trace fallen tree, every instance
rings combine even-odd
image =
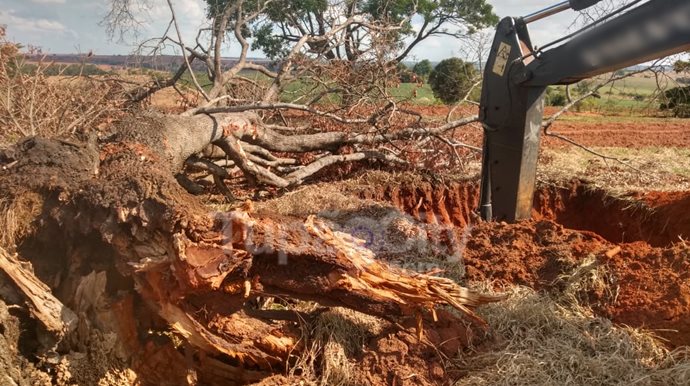
[[[240,167],[253,167],[243,154],[241,142],[258,122],[250,114],[219,114],[180,118],[150,116],[123,122],[113,136],[100,142],[93,136],[79,140],[28,138],[1,152],[0,196],[3,200],[3,274],[13,279],[18,296],[36,304],[36,293],[20,283],[42,281],[56,297],[50,308],[32,307],[32,312],[52,339],[43,340],[43,352],[66,352],[78,345],[87,345],[91,329],[117,334],[122,357],[138,364],[138,376],[146,383],[158,383],[162,376],[177,384],[187,384],[190,377],[212,383],[243,383],[257,380],[269,374],[282,371],[302,348],[298,319],[311,317],[299,312],[264,309],[257,297],[310,300],[325,306],[343,306],[397,322],[411,318],[422,338],[425,326],[443,317],[481,330],[485,325],[470,309],[501,298],[474,293],[450,280],[392,268],[381,262],[353,236],[333,231],[317,218],[298,219],[254,214],[248,202],[243,208],[227,212],[212,212],[187,192],[174,179],[192,155],[199,154],[215,143]],[[143,332],[153,329],[165,331],[177,342],[162,359],[141,341]],[[323,141],[347,142],[377,140],[371,136],[329,138],[325,133]],[[178,360],[177,366],[156,370],[156,361],[168,362]],[[443,304],[459,310],[458,314],[435,312]],[[27,274],[17,275],[17,267],[25,267]],[[63,308],[62,320],[53,313]],[[19,260],[30,262],[33,267],[19,264]]]
[[[348,2],[327,0],[303,3],[270,0],[252,1],[205,1],[205,17],[195,39],[184,39],[179,11],[171,1],[108,0],[109,11],[102,22],[111,36],[128,37],[140,23],[139,12],[148,9],[165,10],[170,16],[168,27],[159,35],[139,42],[136,52],[144,62],[155,65],[159,56],[173,53],[181,57],[173,72],[152,74],[151,82],[127,88],[126,98],[135,105],[144,103],[161,90],[172,88],[178,93],[185,111],[174,111],[184,116],[234,114],[243,117],[226,126],[230,132],[208,132],[199,140],[210,140],[214,146],[188,160],[184,174],[178,175],[178,180],[190,193],[199,194],[211,187],[231,198],[231,188],[225,185],[272,189],[298,185],[328,168],[355,162],[417,167],[450,162],[452,157],[437,149],[450,147],[458,159],[456,145],[449,142],[454,129],[476,122],[476,117],[470,116],[438,124],[425,121],[423,115],[406,105],[415,96],[398,95],[400,63],[424,40],[442,35],[456,37],[472,57],[481,52],[477,31],[498,21],[491,7],[483,0],[468,4],[462,1],[398,1]],[[227,46],[238,47],[238,57],[230,62],[222,57]],[[250,57],[252,50],[260,50],[269,60],[255,60]],[[423,24],[419,29],[412,28],[412,20],[422,18]]]

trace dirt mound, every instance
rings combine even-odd
[[[540,188],[535,198],[534,220],[513,224],[480,222],[473,213],[478,201],[477,183],[457,183],[442,185],[424,182],[411,185],[381,186],[363,191],[361,197],[389,202],[418,219],[433,224],[442,223],[455,225],[458,236],[452,240],[459,240],[464,244],[453,248],[462,250],[468,281],[491,281],[498,287],[515,284],[523,285],[557,294],[564,291],[572,275],[582,275],[582,265],[588,263],[587,272],[598,271],[598,285],[580,289],[579,300],[588,303],[597,314],[607,317],[617,323],[654,330],[660,336],[668,340],[668,346],[690,345],[690,246],[681,241],[690,235],[690,193],[650,193],[642,196],[612,197],[604,191],[576,182],[567,187],[548,186]]]
[[[446,376],[444,366],[432,344],[420,344],[415,335],[409,331],[400,331],[382,337],[371,342],[365,351],[361,365],[366,370],[358,374],[358,384],[411,386],[418,385],[433,385],[442,384]]]
[[[651,248],[643,244],[637,243],[626,246],[620,254],[605,260],[606,266],[617,275],[620,291],[615,303],[606,305],[600,309],[613,320],[632,326],[643,326],[654,330],[659,329],[658,334],[669,339],[670,346],[690,345],[690,247],[681,244],[667,248]]]
[[[559,276],[571,270],[581,261],[591,254],[600,255],[612,248],[607,241],[593,233],[573,231],[551,221],[543,221],[529,221],[516,224],[494,223],[478,223],[471,228],[463,257],[466,265],[467,279],[474,281],[490,281],[499,286],[514,284],[522,285],[537,289],[551,288]]]
[[[579,299],[591,306],[596,313],[606,317],[617,323],[654,330],[660,336],[667,339],[670,346],[690,345],[690,247],[679,245],[663,248],[655,248],[641,242],[620,245],[622,252],[610,257],[616,250],[616,246],[593,233],[574,231],[548,220],[509,224],[482,223],[473,228],[465,249],[464,259],[468,280],[491,280],[498,286],[520,284],[554,293],[565,291],[571,276],[576,275],[589,258],[593,258],[587,269],[598,270],[599,280],[605,281],[597,286],[582,289]]]

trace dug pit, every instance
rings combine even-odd
[[[565,186],[543,185],[536,191],[532,216],[535,220],[549,220],[571,229],[595,233],[613,243],[630,243],[640,241],[655,247],[662,247],[690,238],[690,192],[652,192],[621,197],[615,197],[603,189],[593,187],[578,181],[573,181]],[[479,203],[479,185],[475,182],[458,182],[434,185],[428,181],[415,184],[395,185],[366,189],[359,194],[362,198],[388,202],[417,219],[429,223],[451,224],[463,228],[476,221],[475,213]]]
[[[685,240],[690,239],[690,192],[669,193],[652,192],[616,198],[604,190],[575,181],[564,186],[542,185],[535,195],[533,219],[514,224],[481,222],[474,213],[477,206],[479,189],[476,182],[431,183],[425,182],[369,187],[357,192],[361,198],[389,203],[413,217],[430,225],[451,227],[455,233],[453,251],[461,251],[468,281],[482,280],[492,282],[496,288],[513,284],[524,285],[559,296],[569,292],[576,278],[589,277],[587,285],[578,284],[574,299],[590,306],[596,314],[625,325],[649,329],[667,341],[668,346],[690,345],[690,246]]]

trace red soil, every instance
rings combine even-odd
[[[690,147],[690,120],[664,121],[648,121],[650,120],[611,122],[597,122],[595,118],[592,122],[571,122],[561,121],[554,124],[551,131],[561,134],[577,142],[587,146],[638,148],[649,147]],[[564,142],[553,138],[545,137],[545,145],[549,147],[556,147],[569,146]]]
[[[653,246],[661,247],[690,237],[690,192],[667,193],[659,192],[650,192],[641,197],[616,198],[609,195],[602,189],[590,189],[585,185],[574,183],[570,189],[556,188],[545,188],[536,192],[533,218],[553,220],[572,229],[591,231],[613,242],[620,243],[638,241],[643,241]]]
[[[649,147],[678,147],[685,148],[690,147],[690,120],[665,121],[661,122],[647,120],[635,121],[623,120],[619,122],[613,121],[593,121],[558,121],[550,128],[550,132],[557,133],[585,146],[594,147],[622,147],[634,149]],[[458,130],[454,137],[459,141],[476,146],[481,146],[483,132],[477,127]],[[572,146],[566,142],[556,138],[542,135],[542,146],[549,148],[562,148]]]
[[[463,254],[468,280],[491,280],[498,287],[508,284],[519,284],[546,291],[559,291],[559,277],[573,271],[587,256],[593,256],[610,276],[610,292],[592,290],[584,295],[595,312],[620,324],[651,329],[667,340],[669,346],[690,345],[690,244],[685,244],[679,237],[690,240],[690,193],[649,193],[643,196],[620,199],[610,197],[605,192],[574,183],[570,189],[548,187],[540,189],[535,199],[534,219],[515,224],[479,222],[472,213],[477,204],[477,186],[472,183],[458,183],[436,187],[429,183],[421,183],[414,186],[381,187],[362,193],[364,197],[386,201],[425,222],[456,225],[458,233],[469,233]],[[606,253],[621,246],[621,252],[609,258]]]
[[[570,117],[587,118],[580,120],[559,120],[550,128],[552,132],[561,134],[585,146],[638,148],[649,147],[690,147],[690,119],[665,120],[650,118],[640,118],[635,120],[628,116],[621,116],[619,121],[608,116],[594,113],[578,113],[572,112],[565,115]],[[482,132],[479,126],[471,128],[465,128],[456,132],[456,139],[475,146],[480,146],[482,142]],[[421,113],[425,116],[438,116],[445,117],[448,112],[448,107],[442,106],[415,106],[411,108]],[[553,148],[558,148],[572,146],[563,141],[552,137],[543,136],[542,146]],[[456,118],[473,114],[477,114],[476,109],[464,108],[453,116]],[[546,117],[556,112],[557,108],[547,107],[545,111]]]

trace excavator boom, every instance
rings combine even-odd
[[[533,49],[526,24],[568,8],[581,10],[601,0],[569,0],[523,18],[505,18],[499,23],[484,74],[480,111],[480,119],[484,128],[481,200],[480,214],[487,220],[515,221],[530,218],[536,180],[536,170],[543,113],[543,99],[547,85],[567,84],[690,49],[690,0],[650,0],[571,37],[568,41],[554,48],[543,51]]]

